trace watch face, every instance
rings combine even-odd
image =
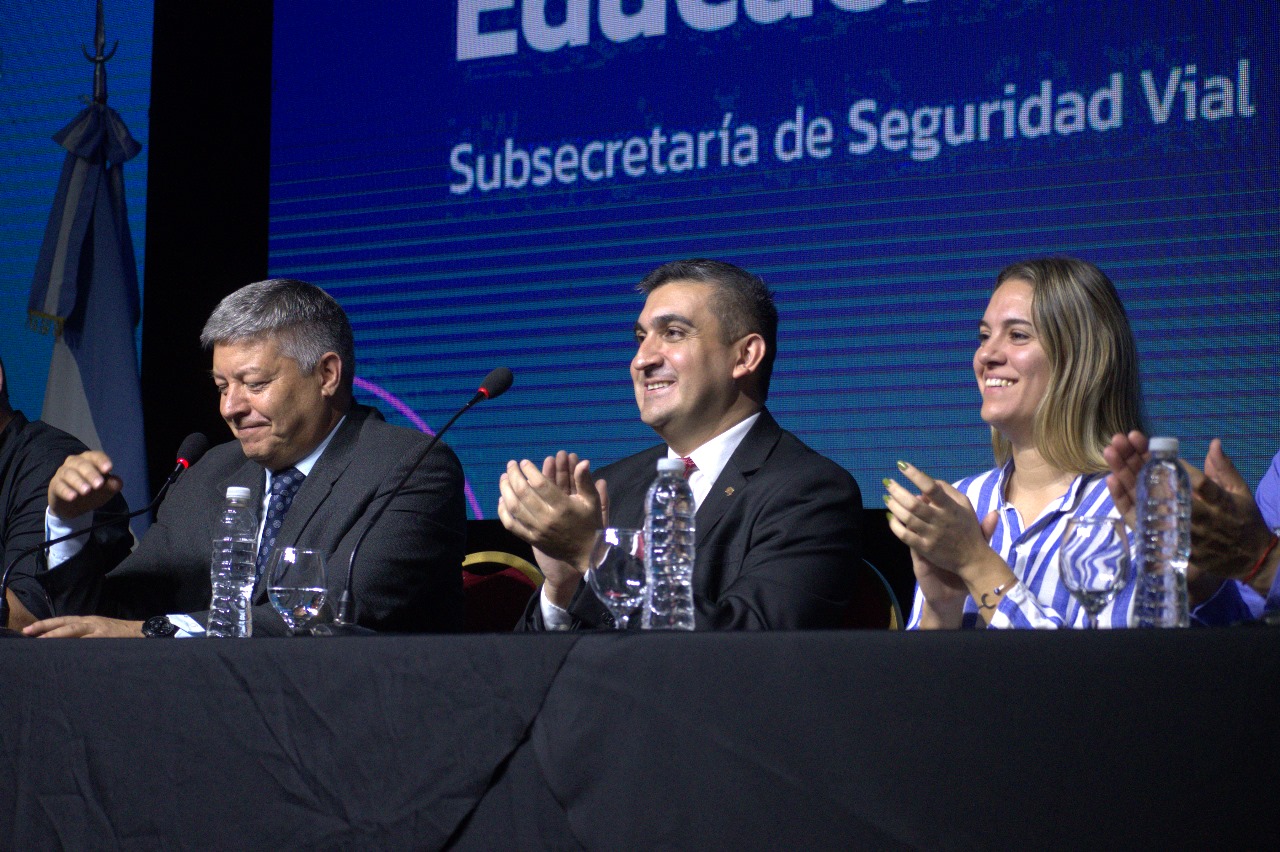
[[[142,632],[145,637],[152,638],[165,638],[174,636],[178,631],[178,627],[174,624],[165,616],[161,615],[150,618],[143,623]]]

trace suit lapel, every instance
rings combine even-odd
[[[696,513],[697,544],[701,545],[734,503],[743,499],[751,478],[764,463],[772,451],[781,435],[781,429],[766,409],[762,409],[758,420],[748,432],[732,455]]]
[[[277,537],[277,546],[296,543],[316,512],[329,496],[335,484],[345,471],[352,459],[357,436],[366,416],[358,407],[353,407],[328,446],[299,488],[285,517],[280,532]]]

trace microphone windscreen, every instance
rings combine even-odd
[[[512,371],[506,367],[499,367],[489,373],[480,386],[479,391],[488,399],[493,399],[504,393],[512,386],[514,378]]]
[[[187,462],[188,466],[195,464],[210,449],[210,442],[204,433],[190,433],[182,442],[177,453],[177,460]]]

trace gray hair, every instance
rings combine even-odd
[[[225,297],[214,310],[201,332],[201,344],[207,349],[219,344],[274,337],[282,354],[296,361],[304,374],[310,374],[326,352],[337,352],[343,364],[343,387],[351,389],[355,369],[354,340],[350,323],[342,307],[322,289],[298,280],[283,278],[262,281],[247,285]]]

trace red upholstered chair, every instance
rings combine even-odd
[[[465,603],[465,631],[470,632],[507,632],[512,630],[522,615],[529,599],[542,583],[542,576],[533,561],[533,553],[529,545],[510,533],[496,520],[468,520],[468,556],[463,560],[462,575]]]
[[[500,551],[480,551],[468,555],[463,563],[463,585],[465,600],[465,628],[467,632],[504,632],[512,630],[522,616],[528,601],[543,580],[536,567],[521,557]]]

